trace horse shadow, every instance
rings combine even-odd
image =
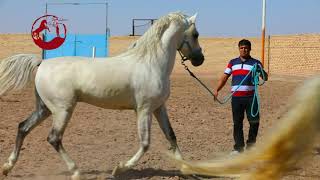
[[[139,170],[131,169],[117,176],[113,177],[113,179],[111,180],[121,180],[140,179],[147,179],[157,177],[162,178],[166,177],[169,178],[178,177],[179,179],[194,180],[201,180],[205,179],[220,178],[218,177],[209,176],[195,175],[185,175],[180,172],[182,171],[176,170],[166,170],[150,168],[145,168],[147,169]],[[111,171],[107,172],[110,173],[111,173]]]
[[[180,172],[182,171],[176,170],[166,170],[150,168],[146,168],[141,170],[131,169],[116,176],[111,176],[112,170],[104,171],[99,171],[95,170],[91,171],[85,171],[81,173],[87,177],[93,175],[97,177],[97,176],[101,176],[103,173],[103,180],[125,180],[148,179],[156,177],[159,177],[159,179],[164,178],[169,178],[178,177],[179,179],[192,180],[200,180],[212,178],[219,178],[217,177],[210,176],[190,175],[185,175]],[[93,177],[91,178],[87,178],[90,179],[98,179]],[[64,172],[67,173],[69,172]]]
[[[166,170],[150,168],[146,168],[146,169],[139,170],[131,169],[118,175],[112,178],[115,180],[121,180],[128,179],[126,180],[135,179],[140,179],[147,178],[147,179],[158,176],[159,177],[173,177],[177,176],[180,178],[184,178],[185,176],[181,174],[181,172],[177,170]],[[113,172],[111,171],[107,172],[111,174]]]
[[[180,172],[181,171],[175,170],[165,170],[150,168],[145,168],[147,169],[140,170],[130,169],[116,176],[112,176],[112,170],[103,171],[99,170],[80,171],[82,175],[86,176],[86,179],[94,179],[113,180],[124,180],[150,178],[158,176],[159,177],[172,177],[179,176],[177,177],[182,178],[187,177]],[[59,175],[64,175],[69,176],[71,172],[67,171],[62,171],[64,172],[59,173]]]
[[[81,174],[86,177],[87,180],[127,180],[148,179],[158,177],[160,178],[158,179],[167,178],[171,178],[178,177],[178,179],[189,180],[202,180],[209,179],[222,178],[220,177],[214,176],[192,175],[185,175],[180,172],[182,171],[176,170],[166,170],[150,168],[146,168],[146,169],[139,170],[131,169],[116,176],[112,176],[112,170],[103,171],[99,170],[94,170],[84,171],[83,170]],[[38,176],[34,174],[31,174],[27,175],[13,175],[13,177],[18,178],[23,178],[23,177],[31,179],[38,177]],[[54,175],[57,175],[69,176],[71,175],[69,171],[64,171],[57,174]],[[1,178],[0,176],[0,180],[4,180]]]

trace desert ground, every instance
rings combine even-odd
[[[120,179],[127,180],[150,179],[154,180],[163,179],[196,179],[181,175],[176,164],[165,155],[169,146],[156,121],[153,121],[151,132],[152,136],[150,149],[140,161],[136,167],[116,177],[111,176],[112,169],[120,162],[128,160],[138,149],[138,142],[135,112],[127,110],[109,110],[99,108],[80,102],[77,106],[64,136],[63,142],[66,149],[78,165],[86,178],[90,180]],[[167,107],[171,123],[177,137],[179,146],[186,160],[205,160],[229,154],[233,147],[231,109],[230,102],[223,106],[213,101],[213,97],[192,78],[188,74],[181,65],[178,56],[171,80],[171,95],[167,102]],[[69,179],[70,174],[62,160],[51,145],[46,141],[51,125],[52,118],[50,117],[29,134],[25,140],[20,158],[12,171],[5,179],[10,180],[62,180]],[[299,86],[308,78],[314,75],[292,75],[271,73],[269,81],[259,88],[261,99],[261,125],[257,141],[263,141],[287,110],[295,90]],[[13,148],[18,124],[27,117],[34,109],[34,87],[31,85],[23,90],[11,92],[1,97],[0,104],[0,164],[5,162]],[[206,84],[212,89],[216,86],[219,77],[230,59],[238,55],[237,44],[240,38],[200,38],[200,44],[204,51],[206,59],[203,65],[196,68],[187,63],[191,70]],[[34,45],[29,35],[0,35],[0,59],[19,53],[34,53],[40,55],[40,49]],[[314,151],[303,164],[298,164],[296,169],[285,176],[284,179],[311,180],[320,179],[320,141],[314,146]],[[138,37],[110,37],[110,55],[114,56],[124,51]],[[253,43],[252,56],[259,58],[259,38],[249,38]],[[227,84],[220,94],[220,99],[229,93],[229,84]],[[218,177],[201,177],[200,179],[230,179]],[[248,124],[245,119],[245,134],[247,134]]]

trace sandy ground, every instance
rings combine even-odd
[[[78,165],[86,178],[93,180],[112,179],[111,172],[118,162],[127,160],[135,153],[138,148],[137,132],[135,115],[133,111],[108,110],[95,107],[87,104],[79,103],[65,133],[63,141],[66,149]],[[230,103],[220,105],[214,102],[212,97],[193,79],[188,75],[177,61],[172,77],[171,95],[167,103],[170,120],[174,129],[182,152],[185,158],[189,160],[197,160],[213,158],[230,152],[233,146],[231,110]],[[6,179],[11,180],[52,180],[60,180],[69,179],[70,174],[67,170],[66,166],[55,151],[46,140],[51,124],[52,118],[50,117],[30,133],[25,140],[19,161]],[[294,91],[307,77],[299,77],[279,75],[271,75],[269,81],[259,89],[261,97],[261,126],[258,141],[263,141],[264,136],[270,131],[287,109],[287,105]],[[169,145],[155,120],[152,125],[152,132],[151,147],[135,168],[113,179],[133,180],[138,179],[191,179],[180,174],[175,164],[164,155]],[[12,92],[2,97],[0,101],[0,163],[4,163],[8,157],[13,147],[18,124],[28,116],[34,108],[33,86],[29,87],[21,91]],[[228,60],[237,54],[236,44],[238,39],[232,38],[210,39],[201,39],[201,43],[207,59],[203,65],[197,68],[190,67],[210,88],[214,87]],[[320,152],[316,152],[302,165],[298,165],[296,170],[287,175],[284,179],[320,179]],[[17,37],[7,36],[20,43],[16,49],[10,49],[11,44],[0,44],[0,58],[20,52],[30,53],[40,53],[38,49],[29,43],[30,39],[22,35]],[[131,37],[115,37],[111,40],[110,51],[111,55],[115,55],[123,51],[135,39]],[[229,89],[228,84],[221,93],[221,97],[227,94]],[[245,120],[245,135],[249,124]],[[203,178],[207,179],[228,179],[226,178]],[[259,54],[253,50],[252,55]],[[319,142],[315,148],[320,148]],[[26,43],[20,42],[21,38]],[[5,36],[0,36],[2,40]]]

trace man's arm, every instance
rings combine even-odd
[[[260,76],[264,81],[268,81],[268,75],[264,70],[263,68],[262,71],[260,75]],[[263,74],[262,75],[262,73],[263,73]]]
[[[226,74],[224,73],[221,77],[218,82],[218,84],[214,92],[215,98],[217,98],[218,94],[219,91],[223,88],[227,81],[230,76],[230,74]]]

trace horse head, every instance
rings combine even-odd
[[[47,25],[47,21],[46,20],[42,20],[40,24],[39,29],[43,30],[47,29],[50,33],[50,30],[48,26]]]
[[[190,60],[193,66],[198,66],[202,64],[204,60],[204,56],[201,48],[198,41],[199,34],[197,30],[195,25],[195,21],[197,14],[194,15],[188,18],[186,23],[187,27],[185,31],[184,32],[183,39],[180,45],[177,50],[178,50],[183,60]]]

